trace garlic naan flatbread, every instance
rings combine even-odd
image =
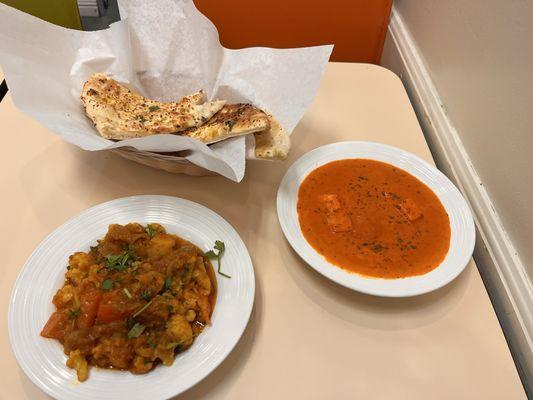
[[[269,120],[267,114],[258,108],[248,104],[232,104],[225,106],[209,120],[203,125],[183,132],[182,134],[199,140],[204,143],[209,144],[224,140],[232,137],[244,135],[265,130],[269,128]]]
[[[101,136],[108,139],[120,140],[156,134],[181,132],[192,127],[196,127],[207,121],[224,106],[225,101],[217,100],[210,102],[205,102],[205,94],[201,91],[185,97],[177,102],[160,102],[146,98],[103,74],[97,73],[90,77],[83,87],[81,99],[88,117],[92,120]]]

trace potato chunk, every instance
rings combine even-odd
[[[192,342],[193,337],[193,333],[190,325],[184,316],[180,315],[173,315],[169,321],[168,321],[166,330],[172,340],[178,343],[183,346],[189,346]]]
[[[67,284],[59,289],[55,295],[53,299],[53,304],[59,308],[70,307],[75,305],[75,291],[72,285]]]
[[[152,260],[158,260],[171,252],[175,244],[175,241],[171,235],[165,234],[159,234],[152,238],[147,247],[148,258]]]

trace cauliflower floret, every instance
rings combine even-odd
[[[67,284],[57,291],[53,299],[53,304],[58,308],[63,308],[69,306],[75,305],[75,290],[73,286]]]
[[[199,318],[203,323],[208,324],[210,323],[210,318],[211,308],[208,297],[204,296],[200,296],[198,297],[198,301],[197,303],[199,308],[200,318]]]
[[[193,278],[196,279],[200,289],[201,289],[200,293],[207,296],[211,293],[211,281],[202,263],[201,266],[197,266],[193,273]]]
[[[84,356],[82,355],[80,350],[75,350],[70,352],[69,357],[66,363],[68,367],[76,370],[77,374],[78,381],[83,382],[88,378],[88,364]]]
[[[88,278],[90,278],[92,280],[96,278],[98,278],[98,274],[100,270],[101,268],[102,270],[102,266],[97,264],[96,264],[89,266]]]
[[[166,332],[172,340],[182,346],[188,346],[192,344],[193,337],[193,333],[190,325],[184,316],[180,315],[173,315],[170,319],[167,324]]]
[[[167,366],[171,366],[172,365],[174,361],[174,357],[175,353],[173,348],[168,348],[160,346],[159,346],[157,350],[156,351],[156,357],[160,359],[163,365]]]
[[[91,352],[96,365],[107,368],[112,367],[123,369],[127,369],[131,358],[131,347],[126,338],[117,337],[115,338],[105,338],[101,339],[99,344],[95,347],[93,347]]]
[[[153,362],[148,359],[141,356],[135,356],[131,367],[131,372],[135,373],[136,374],[143,374],[149,372],[153,367]]]
[[[85,278],[86,274],[84,271],[78,268],[72,268],[66,272],[65,276],[68,281],[76,286],[82,285],[81,284],[83,279]]]
[[[69,257],[69,265],[74,267],[78,267],[83,270],[92,265],[94,261],[93,261],[92,257],[88,254],[83,252],[76,252]]]

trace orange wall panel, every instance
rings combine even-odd
[[[264,1],[247,0],[194,0],[197,7],[217,26],[222,44],[229,48],[239,48],[255,46],[264,46],[282,48],[330,44],[335,44],[331,61],[342,61],[379,63],[389,19],[392,4],[392,0],[271,0]]]

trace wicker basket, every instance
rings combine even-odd
[[[193,164],[185,158],[174,155],[157,153],[142,151],[129,147],[117,148],[109,151],[119,155],[124,158],[128,159],[147,166],[173,173],[180,173],[193,176],[201,176],[216,175],[216,173]]]

